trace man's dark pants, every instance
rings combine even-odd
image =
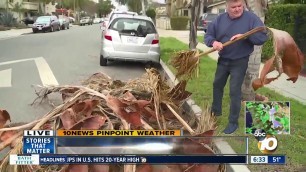
[[[244,80],[245,74],[248,67],[249,56],[235,60],[231,60],[227,59],[219,58],[217,68],[213,85],[213,97],[212,112],[216,114],[217,115],[221,115],[222,113],[222,101],[224,89],[225,86],[228,78],[230,75],[230,107],[229,122],[233,124],[238,124],[238,120],[240,112],[241,106],[241,87]]]

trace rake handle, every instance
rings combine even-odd
[[[251,30],[245,33],[241,36],[233,40],[228,41],[223,44],[223,47],[225,47],[234,43],[240,40],[244,39],[253,34],[257,33],[257,32],[265,30],[267,28],[264,26],[260,27],[258,27]],[[215,51],[217,51],[213,48],[211,48],[211,49],[205,52],[201,53],[195,57],[200,57],[204,55],[206,55]]]

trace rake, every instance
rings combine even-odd
[[[199,71],[199,67],[200,57],[207,55],[215,51],[217,51],[213,48],[212,48],[207,51],[201,53],[200,54],[198,50],[193,50],[181,51],[174,54],[171,59],[170,63],[177,71],[176,78],[183,78],[190,79],[194,77],[195,75],[197,78]],[[264,30],[267,28],[264,26],[262,27],[258,27],[247,32],[241,36],[233,40],[227,42],[223,44],[223,48],[234,43],[238,41],[246,38],[251,35]]]

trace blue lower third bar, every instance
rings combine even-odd
[[[283,155],[279,156],[268,156],[268,164],[285,164],[286,162],[286,157]]]
[[[39,165],[60,164],[109,164],[113,163],[136,164],[140,163],[157,164],[172,164],[170,163],[178,164],[180,163],[185,164],[185,163],[214,164],[226,163],[245,164],[247,161],[247,156],[208,156],[84,156],[62,155],[39,155]]]

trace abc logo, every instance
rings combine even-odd
[[[269,154],[273,153],[277,149],[278,143],[278,142],[275,136],[271,135],[267,135],[264,131],[255,131],[254,135],[255,137],[258,141],[258,147],[261,152],[265,154]]]

